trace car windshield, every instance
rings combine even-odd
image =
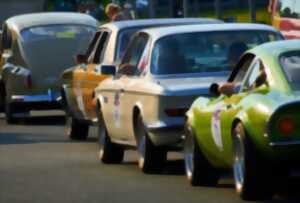
[[[282,68],[284,71],[288,82],[293,85],[300,85],[300,51],[295,51],[297,52],[289,52],[284,54],[280,56],[280,61]]]
[[[34,27],[26,29],[21,32],[21,36],[20,43],[23,50],[23,56],[26,62],[30,66],[37,67],[41,68],[51,64],[55,63],[61,66],[68,67],[73,64],[73,56],[87,49],[89,42],[96,31],[96,27],[92,27],[84,25],[50,25],[48,26],[44,26]]]
[[[275,32],[262,31],[256,30],[248,30],[246,31],[240,30],[234,31],[220,31],[208,32],[188,33],[171,35],[163,38],[157,41],[153,50],[151,62],[151,72],[157,75],[172,74],[201,73],[227,71],[230,71],[236,64],[243,52],[250,48],[268,41],[273,41],[282,38],[279,34]]]
[[[281,17],[294,18],[299,18],[300,16],[300,1],[298,0],[279,0],[277,5],[277,9]]]

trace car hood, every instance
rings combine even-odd
[[[228,76],[228,74],[220,74],[222,75],[208,76],[186,76],[168,77],[158,78],[154,79],[158,85],[159,84],[162,88],[164,94],[171,95],[183,96],[186,95],[209,95],[209,89],[212,83],[223,83],[227,80]]]

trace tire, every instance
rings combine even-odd
[[[124,149],[125,148],[120,145],[113,143],[110,139],[108,135],[107,129],[104,121],[102,113],[98,112],[97,114],[98,120],[98,140],[100,149],[99,152],[99,159],[103,162],[101,163],[110,164],[118,164],[122,162],[124,157]]]
[[[137,142],[138,144],[137,149],[139,154],[138,165],[141,170],[145,173],[153,174],[156,173],[160,173],[163,171],[165,163],[167,159],[167,150],[162,147],[159,147],[155,146],[149,138],[147,131],[145,128],[143,120],[141,115],[139,114],[136,121],[135,126],[136,124],[135,129],[136,137],[138,138]]]
[[[68,114],[66,116],[66,135],[72,140],[86,140],[88,136],[89,126],[87,123],[84,123],[74,118]]]
[[[271,198],[273,193],[273,185],[272,181],[274,180],[273,174],[274,170],[272,168],[271,164],[261,158],[256,151],[254,146],[248,136],[241,122],[234,127],[233,134],[233,171],[236,190],[237,192],[243,200],[262,200]]]
[[[185,170],[187,178],[189,182],[192,186],[216,186],[218,182],[220,176],[220,172],[212,166],[202,153],[195,137],[190,127],[188,127],[188,124],[185,124],[185,131],[184,148],[184,152]]]
[[[5,102],[5,117],[7,124],[13,124],[17,123],[17,119],[14,114],[14,107],[15,109],[14,105],[8,102]]]
[[[0,112],[6,113],[5,112],[5,88],[3,83],[0,79]]]

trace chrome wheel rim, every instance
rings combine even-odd
[[[137,123],[138,127],[137,128],[137,132],[139,136],[137,149],[139,154],[138,165],[140,169],[142,169],[144,165],[146,149],[146,131],[145,131],[143,122],[141,117],[139,117]]]
[[[245,152],[244,145],[242,139],[242,137],[240,133],[236,133],[235,137],[234,138],[234,152],[233,156],[234,160],[234,165],[233,167],[234,175],[236,190],[240,193],[242,189],[244,184],[245,166]]]
[[[106,135],[106,130],[103,123],[102,119],[99,116],[98,118],[98,139],[99,149],[100,147],[99,152],[99,158],[102,159],[104,152],[105,143]]]
[[[67,115],[66,116],[66,122],[65,129],[65,133],[68,137],[71,133],[71,130],[72,120],[71,116]]]
[[[138,146],[139,158],[138,162],[139,168],[141,168],[142,169],[144,165],[145,157],[145,143],[146,139],[145,136],[142,136],[139,142]]]
[[[184,151],[185,169],[188,180],[191,180],[193,175],[194,167],[194,139],[190,132],[190,130],[187,130],[187,132],[185,136],[184,143]]]

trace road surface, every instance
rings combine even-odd
[[[180,153],[171,153],[163,175],[146,175],[140,172],[136,164],[137,153],[133,151],[127,151],[124,163],[120,165],[102,165],[97,159],[96,129],[91,129],[88,141],[84,142],[72,142],[64,135],[63,116],[55,115],[50,117],[41,115],[23,121],[17,125],[7,125],[4,120],[0,113],[0,203],[28,202],[33,203],[44,203],[53,202],[57,203],[80,202],[90,203],[94,202],[101,203],[212,203],[231,203],[242,202],[236,194],[232,182],[232,178],[223,178],[217,188],[197,187],[192,187],[188,185],[183,172],[183,161]],[[295,192],[279,194],[271,201],[265,202],[299,202],[300,198],[297,194],[300,187],[296,184],[288,188],[296,188]]]

